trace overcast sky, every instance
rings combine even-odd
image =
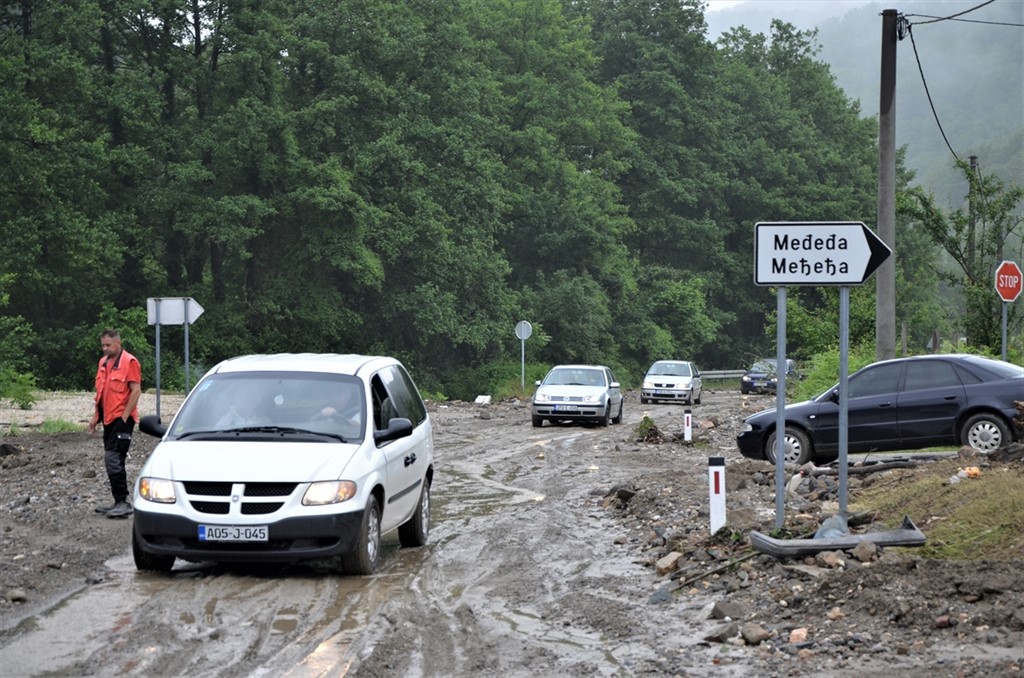
[[[771,19],[778,18],[792,24],[802,30],[812,29],[828,18],[840,16],[851,10],[870,4],[870,0],[706,0],[707,4],[706,18],[709,28],[709,39],[714,40],[723,32],[737,25],[743,24],[756,33],[769,33]]]

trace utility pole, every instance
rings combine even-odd
[[[968,187],[969,191],[968,196],[969,217],[967,247],[967,268],[972,274],[975,269],[976,243],[976,222],[975,199],[975,178],[977,175],[977,165],[978,157],[974,155],[969,156],[971,174]]]
[[[896,254],[895,234],[895,180],[896,176],[895,119],[896,49],[898,12],[894,8],[882,11],[881,67],[879,119],[879,155],[878,178],[877,233],[883,242]],[[895,262],[896,256],[892,256],[878,268],[876,282],[876,360],[894,359],[896,346],[895,327]]]

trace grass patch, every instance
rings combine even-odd
[[[908,514],[927,538],[926,545],[909,550],[921,556],[938,559],[1016,561],[1024,557],[1024,464],[998,465],[982,468],[982,477],[950,484],[950,478],[964,465],[956,459],[928,464],[912,469],[900,469],[878,479],[868,487],[859,489],[851,501],[850,512],[873,511],[886,517],[885,528],[898,528],[903,516]]]
[[[62,419],[47,419],[40,425],[39,432],[47,434],[69,432],[76,432],[84,430],[82,426]]]

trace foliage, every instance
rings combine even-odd
[[[144,384],[155,383],[155,328],[147,325],[144,308],[147,297],[194,297],[206,313],[190,329],[190,381],[224,357],[289,350],[376,353],[400,357],[426,392],[471,398],[483,391],[525,397],[511,356],[519,351],[510,329],[521,317],[532,321],[531,378],[542,376],[541,363],[607,363],[627,386],[654,360],[673,357],[716,368],[735,368],[739,356],[764,354],[771,291],[751,285],[752,224],[764,220],[869,220],[875,211],[875,127],[841,91],[817,53],[816,35],[776,21],[769,36],[738,29],[709,44],[702,5],[686,0],[653,4],[646,0],[454,0],[447,2],[194,0],[136,5],[115,0],[56,0],[15,4],[1,17],[0,84],[6,96],[0,131],[0,326],[7,339],[0,365],[33,374],[45,388],[90,388],[102,329],[113,325],[142,364]],[[901,253],[899,306],[914,348],[940,331],[948,308],[936,305],[933,250],[915,245]],[[833,301],[809,292],[793,296],[794,346],[808,356],[828,344]],[[165,327],[161,336],[161,387],[184,389],[184,348],[180,328]],[[868,290],[856,294],[857,339],[870,333]]]
[[[662,438],[662,433],[650,416],[645,414],[634,430],[637,441],[652,442],[661,442]]]
[[[994,464],[986,467],[979,478],[951,484],[947,480],[958,473],[958,460],[946,460],[929,465],[920,471],[896,470],[888,481],[873,484],[861,490],[852,498],[851,507],[853,511],[869,510],[888,517],[892,528],[897,527],[903,515],[909,515],[927,535],[927,543],[914,551],[925,557],[960,560],[1017,560],[1024,545],[1024,470],[1019,464],[1007,465]],[[942,520],[932,521],[933,516],[942,516]]]
[[[81,431],[82,427],[81,425],[61,419],[46,419],[39,428],[39,432],[48,434]]]
[[[1,367],[0,372],[0,400],[7,400],[24,410],[30,410],[37,400],[35,393],[37,387],[35,378],[31,374],[18,372],[8,367]]]
[[[818,352],[802,363],[803,380],[795,382],[793,396],[796,401],[807,400],[820,394],[838,383],[840,368],[840,354],[838,346]],[[847,358],[849,375],[876,360],[875,346],[873,342],[850,346]]]
[[[917,224],[935,244],[942,248],[952,262],[953,270],[942,270],[942,277],[961,297],[962,309],[960,326],[970,343],[981,346],[996,346],[1000,345],[1001,307],[1002,303],[994,291],[994,271],[1004,256],[1005,247],[1024,237],[1024,217],[1017,212],[1024,200],[1024,187],[1007,184],[994,175],[985,175],[967,163],[958,160],[957,165],[968,185],[967,209],[944,210],[938,207],[933,196],[919,188],[911,189],[898,202],[898,210]],[[1008,312],[1008,332],[1019,336],[1024,328],[1024,316],[1015,307]]]

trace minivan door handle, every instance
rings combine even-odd
[[[417,458],[414,452],[405,457],[404,461],[404,465],[407,467],[411,465],[415,462]]]

